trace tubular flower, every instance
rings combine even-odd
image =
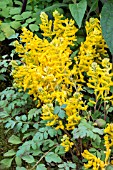
[[[68,152],[71,147],[72,149],[73,144],[74,146],[73,142],[70,142],[69,137],[67,135],[63,135],[63,139],[62,137],[61,142],[62,140],[61,145],[65,148],[65,152]]]
[[[110,96],[110,86],[113,86],[113,80],[112,82],[113,73],[110,73],[112,66],[112,65],[109,61],[109,59],[105,58],[102,62],[102,66],[103,68],[100,67],[97,63],[93,62],[91,66],[90,68],[89,66],[89,71],[87,73],[88,77],[89,75],[90,77],[88,81],[87,86],[94,89],[94,93],[95,93],[97,101],[100,97],[101,98],[104,100],[109,100],[113,99],[113,95]]]
[[[107,166],[110,162],[110,161],[109,157],[110,159],[111,149],[110,149],[113,145],[113,123],[110,124],[109,123],[105,129],[104,128],[104,133],[106,133],[106,135],[104,137],[106,150],[105,152],[106,156],[105,159],[105,163]]]
[[[105,163],[104,162],[99,159],[101,158],[98,158],[92,154],[87,150],[84,150],[84,152],[82,154],[83,157],[88,160],[88,163],[86,164],[84,164],[84,166],[86,169],[91,168],[93,169],[91,170],[101,170],[99,169],[104,170],[105,170]]]
[[[87,34],[85,42],[81,43],[80,49],[78,57],[78,61],[79,61],[77,65],[78,65],[78,72],[80,77],[80,81],[79,79],[80,83],[82,79],[82,82],[84,82],[83,72],[85,72],[89,71],[89,68],[94,61],[99,62],[101,62],[103,56],[107,56],[107,51],[104,49],[108,46],[105,43],[105,42],[102,36],[102,32],[99,22],[100,21],[96,18],[90,18],[89,22],[86,22],[86,36]],[[76,60],[76,57],[75,58]]]
[[[52,20],[50,20],[49,22],[48,17],[44,12],[42,12],[40,17],[41,17],[42,24],[41,22],[40,26],[41,30],[43,30],[44,33],[41,35],[52,38],[53,34],[54,36],[55,34],[56,38],[62,37],[63,40],[64,38],[67,42],[67,39],[70,46],[70,42],[72,46],[74,40],[75,42],[76,40],[75,33],[77,32],[77,28],[75,28],[74,24],[74,20],[70,19],[69,21],[68,18],[64,20],[63,18],[62,20],[63,16],[64,15],[61,15],[57,12],[59,11],[55,11],[53,14],[54,19],[54,23],[52,23]],[[53,24],[53,26],[51,25]]]
[[[23,32],[20,37],[21,38],[20,43],[17,40],[15,43],[16,51],[22,59],[20,60],[22,61],[21,65],[16,65],[12,73],[14,78],[14,83],[16,87],[23,88],[24,90],[28,89],[30,95],[34,95],[34,99],[38,98],[44,103],[50,103],[54,100],[58,101],[60,105],[63,104],[72,91],[72,87],[75,87],[76,79],[76,74],[75,69],[69,69],[72,64],[70,57],[69,57],[72,52],[69,46],[74,44],[73,43],[76,39],[75,33],[77,32],[77,28],[74,25],[74,21],[66,19],[64,20],[61,18],[64,17],[56,11],[53,14],[54,18],[53,22],[48,20],[47,14],[43,12],[41,14],[41,18],[42,24],[41,22],[40,27],[43,32],[43,36],[52,38],[48,41],[46,38],[40,39],[37,35],[33,36],[33,33],[25,28],[22,29]]]

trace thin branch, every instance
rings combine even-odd
[[[42,156],[31,169],[28,170],[33,170],[42,160],[47,154],[57,146],[58,146],[58,144],[53,147]]]

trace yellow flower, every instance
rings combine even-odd
[[[113,160],[112,159],[110,163],[111,163],[112,166],[113,164]]]
[[[102,61],[102,59],[103,55],[104,57],[108,55],[107,54],[106,48],[107,46],[102,36],[102,32],[99,21],[97,18],[90,18],[89,23],[87,20],[86,24],[85,29],[86,27],[86,34],[87,34],[85,42],[82,42],[81,44],[79,53],[78,58],[78,63],[77,65],[78,69],[78,73],[80,77],[80,80],[78,81],[83,82],[84,80],[84,78],[83,73],[89,71],[89,68],[94,61],[96,60],[98,63]],[[80,73],[79,71],[80,69]]]
[[[70,148],[73,148],[71,147],[75,144],[72,142],[70,142],[69,137],[67,135],[63,135],[63,139],[62,137],[61,142],[62,140],[61,145],[65,148],[65,152],[68,152]]]
[[[96,63],[94,61],[91,66],[90,68],[89,66],[89,71],[87,73],[88,77],[89,75],[90,77],[88,81],[87,86],[94,89],[94,93],[96,96],[96,100],[98,100],[100,98],[104,99],[102,100],[106,100],[109,99],[107,100],[113,99],[113,95],[109,96],[107,95],[110,95],[110,86],[113,84],[112,77],[113,76],[111,72],[111,63],[110,63],[108,58],[104,58],[106,59],[103,59],[102,64],[103,68]]]
[[[34,100],[35,99],[39,98],[42,103],[50,103],[54,100],[58,101],[61,106],[64,103],[72,91],[72,87],[75,87],[76,75],[75,68],[70,71],[70,67],[72,64],[70,57],[71,51],[70,47],[76,39],[75,33],[77,32],[77,28],[74,25],[74,20],[62,19],[63,15],[60,15],[56,10],[53,14],[54,18],[53,22],[48,19],[48,15],[46,13],[42,12],[40,17],[42,22],[39,27],[42,29],[43,33],[42,33],[44,37],[50,37],[51,41],[44,38],[42,39],[35,35],[31,32],[25,28],[22,28],[23,33],[19,36],[21,37],[20,44],[17,40],[15,43],[16,51],[21,58],[22,61],[21,66],[14,67],[14,71],[12,73],[14,80],[15,85],[24,89],[24,91],[29,90],[29,94],[34,96]]]
[[[101,170],[99,169],[104,170],[105,170],[105,163],[104,162],[99,159],[101,158],[98,158],[94,155],[89,152],[88,150],[84,150],[84,152],[82,154],[83,157],[88,160],[88,163],[83,165],[85,166],[84,167],[87,169],[92,167],[93,170]]]

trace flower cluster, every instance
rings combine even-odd
[[[105,170],[105,167],[110,164],[110,160],[111,148],[113,145],[113,123],[110,124],[109,123],[105,129],[104,128],[104,133],[106,133],[104,137],[105,143],[105,149],[106,147],[105,156],[105,160],[103,161],[99,159],[101,158],[98,158],[94,155],[89,152],[88,150],[84,150],[84,152],[82,154],[83,157],[88,160],[88,163],[83,165],[85,166],[84,167],[87,169],[91,167],[93,167],[93,170],[97,170],[102,169],[100,170]]]
[[[106,134],[104,137],[106,150],[105,153],[106,154],[105,163],[106,165],[110,163],[110,158],[109,160],[111,152],[111,148],[113,145],[113,123],[109,124],[108,124],[104,131]]]
[[[51,21],[48,20],[48,15],[43,12],[41,15],[42,25],[41,23],[40,28],[44,31],[43,35],[46,36],[53,37],[50,41],[45,38],[41,39],[37,35],[33,36],[33,33],[28,30],[25,28],[23,28],[23,32],[21,36],[20,35],[21,41],[21,43],[15,42],[16,50],[16,51],[22,59],[23,64],[21,66],[15,67],[15,71],[14,69],[13,74],[15,85],[19,87],[24,88],[24,90],[29,89],[29,93],[30,95],[34,95],[34,99],[40,98],[39,99],[44,103],[50,103],[54,100],[55,100],[59,102],[59,104],[63,104],[68,97],[69,95],[72,91],[72,87],[74,87],[76,82],[76,81],[75,77],[76,73],[74,69],[70,70],[70,67],[72,64],[71,60],[69,56],[72,52],[70,49],[69,45],[73,45],[73,41],[77,40],[76,39],[75,33],[77,32],[77,28],[74,25],[74,21],[72,20],[69,21],[68,19],[62,20],[62,14],[61,17],[57,11],[53,12],[54,20],[53,24],[54,26],[52,31],[52,28]]]
[[[83,157],[88,160],[88,163],[83,165],[85,166],[84,167],[87,169],[92,167],[92,170],[99,170],[101,167],[101,170],[105,170],[104,166],[105,168],[105,163],[104,162],[99,159],[101,158],[98,158],[92,154],[87,150],[84,150],[84,152],[82,154]]]
[[[110,86],[113,86],[113,80],[112,82],[113,73],[110,72],[112,68],[112,64],[110,63],[108,58],[104,58],[102,61],[102,66],[100,66],[95,62],[92,63],[91,67],[89,67],[89,72],[88,70],[87,74],[90,78],[88,80],[87,86],[94,89],[94,93],[96,97],[96,101],[100,98],[104,100],[108,100],[113,99],[113,95],[110,96]]]
[[[103,57],[107,56],[107,52],[105,48],[108,46],[105,43],[105,41],[102,36],[102,31],[99,22],[100,21],[96,18],[90,18],[89,23],[87,20],[86,25],[86,38],[85,42],[81,43],[80,49],[79,52],[78,58],[75,57],[75,60],[77,60],[78,70],[78,71],[80,78],[79,82],[84,82],[84,78],[83,73],[89,71],[89,68],[94,61],[97,61],[95,62],[99,63],[101,62]]]
[[[74,142],[70,142],[69,137],[66,135],[65,134],[61,140],[62,141],[61,144],[65,149],[66,152],[68,152],[71,147],[72,149],[73,143]]]
[[[81,111],[86,111],[88,106],[84,104],[83,99],[82,101],[83,95],[78,91],[74,93],[73,96],[66,100],[68,101],[66,101],[67,107],[65,108],[66,112],[67,117],[68,115],[67,119],[66,128],[68,130],[73,130],[78,123],[79,123],[81,119],[80,114]]]

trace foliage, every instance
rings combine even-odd
[[[109,12],[113,10],[113,2],[110,0],[108,0],[103,7],[101,14],[101,23],[103,34],[103,35],[108,46],[112,54],[113,54],[113,42],[112,38],[113,40],[112,35],[112,26],[111,22],[112,24],[113,13]]]
[[[10,76],[9,78],[9,76],[11,72],[11,65],[10,64],[11,60],[9,58],[8,60],[8,55],[5,55],[1,57],[0,64],[0,83],[1,81],[0,87],[0,91],[4,90],[6,88],[6,84],[8,84],[8,86],[12,85],[12,77]]]
[[[33,102],[32,98],[26,93],[20,92],[16,92],[16,89],[12,88],[7,88],[7,89],[2,92],[1,91],[0,97],[1,95],[0,108],[3,108],[2,109],[0,113],[1,122],[5,122],[5,128],[7,128],[7,133],[12,129],[14,130],[14,134],[8,139],[8,142],[14,145],[15,147],[4,154],[5,159],[1,160],[2,165],[3,165],[8,168],[11,166],[11,162],[15,160],[16,164],[18,167],[22,167],[22,159],[23,161],[24,162],[29,163],[29,167],[34,163],[41,157],[42,160],[45,155],[45,161],[49,163],[53,162],[58,163],[62,163],[62,159],[58,156],[64,153],[65,153],[63,147],[61,147],[58,143],[57,139],[53,138],[56,136],[62,134],[60,130],[56,131],[50,127],[45,127],[45,122],[40,119],[42,111],[39,109],[35,108],[37,104],[37,101]],[[56,153],[52,152],[53,149]],[[51,152],[48,152],[49,149]],[[33,166],[37,166],[37,164]]]
[[[104,170],[113,169],[113,163],[112,159],[113,151],[113,120],[112,116],[113,108],[113,76],[110,52],[112,53],[112,11],[113,2],[110,0],[106,1],[90,0],[64,0],[60,1],[54,0],[48,0],[40,1],[28,0],[25,12],[21,13],[22,6],[22,2],[15,0],[7,0],[5,1],[0,1],[0,30],[1,50],[4,45],[9,47],[9,51],[0,51],[0,78],[1,82],[11,82],[7,86],[11,85],[13,76],[13,87],[8,87],[0,93],[0,122],[4,125],[6,134],[12,134],[7,138],[8,144],[7,152],[3,153],[3,157],[0,168],[2,169],[31,170],[45,170],[49,169],[54,170],[73,170],[77,169],[82,170],[89,169],[98,170],[102,169]],[[108,10],[109,6],[111,10]]]

